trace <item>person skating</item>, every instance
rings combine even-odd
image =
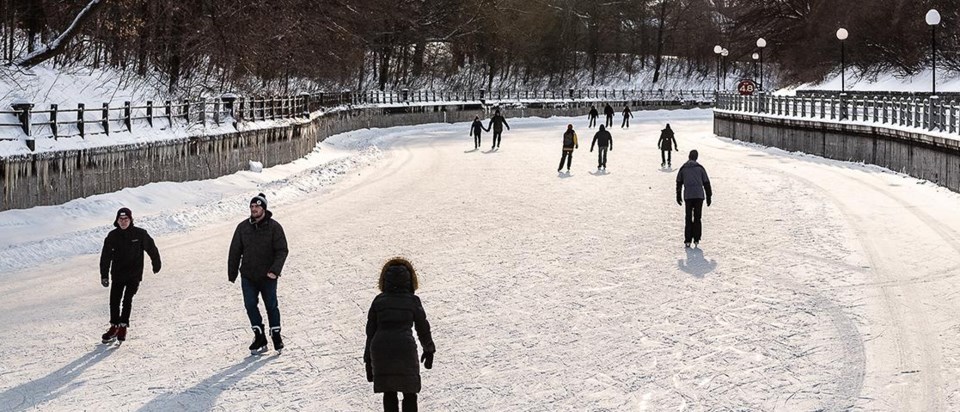
[[[563,139],[562,156],[557,171],[561,172],[565,161],[566,163],[566,170],[568,174],[572,163],[573,151],[578,148],[578,140],[577,135],[573,128],[573,124],[568,124],[567,129],[563,135]],[[601,124],[601,131],[603,127]]]
[[[609,103],[606,103],[604,110],[605,118],[605,126],[609,128],[613,126],[613,119],[615,111]]]
[[[489,129],[483,127],[482,123],[480,120],[479,116],[475,116],[475,120],[473,122],[471,126],[471,134],[474,138],[475,146],[475,150],[480,148],[481,141],[481,136],[483,131],[489,131]]]
[[[658,147],[661,151],[661,168],[665,167],[671,167],[672,156],[671,155],[671,142],[674,151],[678,151],[677,143],[675,139],[674,134],[669,124],[666,124],[666,128],[661,131],[661,135],[657,143]]]
[[[712,191],[709,179],[704,167],[697,162],[698,156],[697,150],[691,150],[688,161],[678,171],[676,189],[677,203],[682,206],[686,202],[685,214],[684,243],[686,247],[690,246],[691,241],[698,246],[702,233],[702,225],[701,221],[704,198],[708,207],[711,205]]]
[[[493,144],[491,150],[499,148],[503,130],[504,125],[509,130],[510,128],[505,119],[500,113],[500,109],[497,109],[494,115],[491,119],[487,127],[487,130],[493,129]]]
[[[611,152],[613,149],[612,136],[609,131],[605,130],[605,126],[601,125],[598,132],[594,136],[590,150],[592,152],[595,144],[597,145],[599,150],[598,155],[598,170],[602,168],[602,169],[606,170],[607,156],[608,147]]]
[[[589,113],[588,114],[589,124],[588,128],[592,128],[592,127],[596,126],[596,123],[599,116],[599,112],[593,104],[591,104]]]
[[[419,285],[417,274],[411,263],[406,259],[398,257],[391,259],[382,266],[377,287],[381,292],[374,299],[368,312],[364,358],[367,382],[374,382],[374,393],[383,393],[384,412],[399,412],[398,392],[403,393],[402,410],[408,412],[417,411],[417,394],[421,389],[419,362],[423,362],[425,369],[432,369],[436,348],[431,335],[430,326],[420,299],[415,293]],[[410,329],[415,327],[423,352],[418,363],[417,346]]]
[[[277,286],[288,252],[287,241],[282,227],[273,217],[272,212],[268,210],[266,196],[262,192],[250,200],[250,217],[242,221],[236,228],[230,245],[227,268],[229,282],[235,282],[239,272],[244,303],[246,311],[254,333],[254,341],[249,348],[252,354],[266,352],[267,344],[263,322],[258,306],[258,299],[262,297],[267,314],[270,327],[270,334],[275,348],[279,353],[284,347],[281,335],[281,320],[278,305]]]
[[[623,119],[622,123],[621,128],[629,128],[629,119],[633,117],[631,109],[630,109],[628,103],[626,106],[625,104],[623,111],[622,110]]]
[[[115,339],[122,343],[126,338],[132,306],[132,299],[137,292],[143,277],[144,253],[150,256],[153,274],[161,270],[161,259],[155,243],[146,230],[134,226],[131,210],[123,206],[117,212],[113,224],[115,229],[111,230],[104,241],[100,259],[100,273],[102,287],[110,287],[110,276],[113,282],[110,292],[110,328],[102,336],[103,343],[109,343]]]

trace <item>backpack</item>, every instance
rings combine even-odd
[[[574,132],[570,131],[564,133],[564,138],[563,143],[564,147],[570,147],[574,146]]]

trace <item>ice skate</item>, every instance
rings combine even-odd
[[[117,337],[118,325],[112,323],[107,332],[102,335],[102,343],[106,344],[114,341]]]
[[[251,355],[256,355],[265,352],[267,349],[267,340],[262,325],[257,326],[252,326],[255,336],[253,343],[249,347]]]

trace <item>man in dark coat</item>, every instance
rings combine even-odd
[[[374,382],[374,393],[384,393],[384,412],[398,411],[398,391],[403,393],[403,412],[417,411],[417,394],[422,389],[416,343],[410,329],[415,327],[423,352],[420,360],[426,369],[431,369],[436,349],[421,301],[415,293],[418,287],[418,278],[412,264],[404,258],[393,258],[382,267],[378,285],[382,293],[375,297],[368,313],[364,359],[368,382]]]
[[[711,206],[712,190],[708,176],[704,168],[697,161],[699,153],[695,150],[691,150],[688,161],[680,168],[677,177],[676,195],[678,204],[682,205],[686,201],[685,216],[684,241],[686,247],[690,246],[691,241],[698,246],[702,233],[702,226],[701,221],[703,204],[705,198],[707,207]]]
[[[109,273],[113,280],[113,285],[110,292],[110,328],[102,336],[103,343],[108,343],[115,339],[121,342],[125,341],[131,311],[132,299],[137,292],[143,277],[144,253],[148,254],[151,260],[153,273],[158,273],[161,268],[161,259],[154,241],[144,228],[135,227],[130,209],[125,207],[118,210],[113,224],[115,228],[106,236],[100,258],[100,274],[102,287],[110,287]]]
[[[598,161],[598,170],[602,168],[606,169],[607,156],[608,146],[610,151],[612,151],[612,136],[609,131],[605,130],[605,126],[601,125],[598,132],[595,135],[592,142],[590,151],[592,152],[595,144],[599,146]]]
[[[613,123],[613,117],[615,112],[611,105],[607,102],[604,109],[605,119],[605,126],[609,128],[610,127],[612,127]]]
[[[497,109],[494,115],[491,119],[488,125],[487,130],[492,128],[493,132],[493,144],[490,150],[498,149],[500,145],[500,141],[502,137],[503,128],[505,125],[508,131],[510,128],[505,119],[500,113],[500,109]]]
[[[484,128],[480,120],[479,116],[475,116],[475,120],[473,122],[471,126],[471,134],[474,138],[475,144],[475,150],[479,148],[481,143],[481,136],[483,131],[489,131],[489,129]]]
[[[588,114],[589,124],[588,128],[590,128],[594,127],[599,116],[599,112],[593,104],[591,104],[589,113]]]
[[[268,317],[271,336],[275,348],[279,353],[284,347],[281,336],[281,322],[277,294],[277,286],[288,252],[287,242],[282,226],[272,218],[273,214],[267,208],[267,202],[264,194],[260,193],[250,201],[250,218],[244,220],[237,226],[230,245],[228,260],[228,280],[235,283],[239,271],[245,308],[255,335],[254,341],[250,346],[251,353],[260,353],[266,350],[267,344],[262,317],[258,307],[258,297],[262,297]]]
[[[674,151],[678,150],[674,134],[669,124],[667,124],[665,129],[662,130],[661,135],[657,143],[658,147],[661,151],[661,160],[662,158],[661,169],[665,166],[670,167],[671,165],[671,142]]]
[[[567,129],[563,135],[563,139],[562,156],[557,170],[560,174],[565,161],[567,172],[569,174],[572,161],[573,150],[578,149],[578,139],[572,124],[568,124]],[[601,131],[603,127],[601,124]]]
[[[621,128],[625,128],[623,127],[629,128],[629,119],[633,117],[631,109],[630,110],[629,105],[625,105],[623,111],[622,110],[623,119],[622,123]]]

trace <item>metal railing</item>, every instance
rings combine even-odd
[[[753,114],[761,116],[779,116],[821,121],[870,123],[880,126],[916,128],[931,132],[942,132],[957,135],[960,117],[960,100],[934,97],[899,97],[883,95],[871,96],[860,95],[851,97],[845,95],[803,96],[778,96],[768,95],[748,96],[726,93],[720,93],[717,97],[714,109]]]
[[[219,98],[161,102],[147,101],[139,106],[128,101],[119,106],[110,106],[107,102],[95,108],[80,104],[73,108],[62,108],[54,103],[38,110],[33,103],[20,102],[12,105],[13,110],[0,111],[0,139],[14,134],[2,133],[5,128],[20,128],[27,137],[26,144],[30,150],[34,150],[36,138],[84,137],[95,134],[109,134],[119,131],[133,132],[135,128],[157,128],[184,127],[195,124],[204,126],[230,124],[238,122],[299,118],[305,118],[315,111],[341,106],[409,104],[493,104],[509,102],[560,101],[612,101],[643,105],[652,102],[712,102],[715,94],[708,90],[589,90],[572,88],[567,90],[530,90],[508,89],[488,91],[482,89],[466,91],[432,90],[367,91],[302,94],[290,96],[246,98],[227,93]]]

